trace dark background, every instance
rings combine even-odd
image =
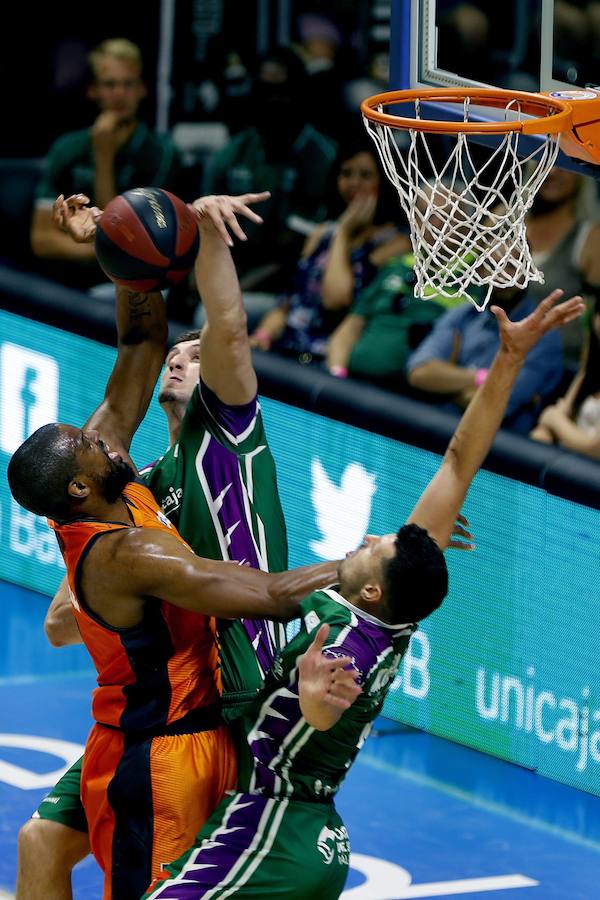
[[[6,27],[0,60],[0,106],[3,122],[0,150],[1,157],[43,156],[53,140],[62,133],[91,124],[96,108],[85,99],[88,51],[108,37],[126,37],[140,45],[144,58],[148,97],[142,109],[142,116],[152,127],[156,120],[156,76],[161,20],[160,0],[104,0],[98,4],[83,4],[64,0],[56,4],[16,4],[10,12],[11,22]],[[290,40],[296,40],[298,16],[307,12],[322,12],[334,19],[343,36],[342,63],[349,77],[356,77],[366,71],[373,46],[374,3],[369,0],[329,0],[322,8],[311,0],[175,0],[175,33],[172,76],[173,96],[170,123],[192,119],[194,107],[188,101],[195,87],[211,76],[218,80],[224,54],[235,49],[249,64],[263,41],[287,33]]]

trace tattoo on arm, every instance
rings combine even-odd
[[[152,313],[149,294],[133,292],[128,295],[128,315],[129,321],[126,333],[123,336],[122,342],[126,344],[134,344],[142,342],[146,337],[145,332],[142,326],[142,319],[150,317]]]

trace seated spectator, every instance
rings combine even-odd
[[[545,283],[531,282],[527,290],[528,296],[538,302],[549,290],[559,286],[565,291],[565,297],[577,294],[587,294],[586,285],[600,285],[600,225],[598,221],[597,188],[594,180],[574,172],[554,167],[540,188],[526,219],[527,236],[534,262],[544,272]],[[585,340],[583,317],[562,328],[566,365],[575,372],[579,365]]]
[[[378,268],[391,257],[409,248],[408,237],[400,232],[397,224],[401,214],[397,196],[381,170],[375,147],[366,135],[353,144],[348,144],[340,153],[336,173],[335,205],[330,207],[332,213],[337,212],[337,220],[325,222],[314,230],[307,240],[293,279],[291,291],[264,318],[251,336],[253,346],[298,357],[304,362],[323,359],[329,337],[345,315],[360,291],[371,282]]]
[[[38,258],[55,262],[44,272],[73,287],[87,287],[107,280],[96,262],[93,245],[75,243],[52,225],[52,205],[57,195],[62,194],[66,197],[79,192],[88,196],[93,205],[103,208],[116,195],[131,188],[150,185],[177,191],[180,163],[178,152],[168,137],[154,133],[138,119],[138,108],[147,91],[142,78],[142,62],[139,47],[125,39],[117,38],[105,41],[90,53],[89,60],[92,79],[87,96],[98,105],[99,114],[90,128],[65,134],[52,145],[47,156],[44,173],[38,187],[31,231],[32,250]]]
[[[435,396],[438,401],[446,401],[446,407],[458,411],[464,409],[477,389],[483,382],[499,345],[497,319],[487,310],[480,312],[469,302],[447,312],[437,320],[431,332],[409,358],[407,363],[408,381],[413,388]],[[563,377],[563,353],[562,338],[559,331],[552,331],[544,336],[529,357],[515,384],[507,409],[503,427],[527,435],[535,422],[545,399],[549,399]],[[525,292],[515,288],[497,289],[493,291],[490,304],[502,307],[514,322],[528,317],[537,305]]]
[[[433,327],[433,323],[447,310],[466,301],[466,297],[458,295],[454,300],[435,295],[423,300],[414,297],[414,256],[409,253],[393,257],[381,267],[371,284],[360,293],[350,311],[332,334],[327,347],[327,367],[332,374],[342,377],[348,375],[401,388],[406,385],[406,364],[411,351],[417,347]]]
[[[564,397],[557,402],[543,410],[536,426],[530,434],[531,438],[546,443],[557,445],[600,460],[600,301],[597,297],[590,332],[588,345],[581,368]]]
[[[271,198],[260,208],[264,224],[258,228],[249,223],[246,241],[233,249],[243,290],[278,291],[282,289],[299,256],[305,236],[327,214],[324,199],[331,169],[335,162],[337,145],[307,123],[304,106],[304,93],[307,81],[307,73],[298,55],[290,49],[281,47],[267,53],[261,60],[253,90],[253,126],[238,133],[212,158],[205,178],[205,194],[240,194],[252,190],[256,184],[271,192]]]

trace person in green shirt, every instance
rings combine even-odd
[[[383,265],[371,283],[361,291],[350,311],[330,337],[327,350],[327,369],[338,377],[352,376],[394,387],[406,387],[406,363],[409,355],[426,335],[437,318],[447,310],[465,302],[465,296],[448,299],[434,294],[425,300],[414,297],[414,257],[411,252],[395,256]]]
[[[147,92],[142,76],[142,57],[138,46],[123,38],[112,38],[104,41],[89,54],[89,62],[92,78],[88,91],[88,98],[97,105],[99,112],[91,127],[64,134],[55,141],[48,152],[42,177],[38,185],[31,227],[31,243],[34,254],[44,263],[41,271],[58,278],[69,286],[85,288],[107,281],[96,261],[93,244],[73,242],[70,237],[53,226],[52,211],[54,199],[62,192],[65,197],[79,192],[91,198],[93,205],[104,208],[112,198],[129,189],[149,185],[177,192],[181,170],[180,153],[167,135],[159,135],[138,118],[139,107]]]

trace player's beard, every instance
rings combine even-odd
[[[174,402],[181,402],[180,398],[172,390],[168,389],[164,389],[159,393],[158,400],[159,404]]]
[[[122,492],[126,485],[135,479],[135,473],[131,466],[124,460],[117,461],[109,460],[110,464],[108,472],[102,477],[98,479],[102,495],[105,500],[110,503],[114,503],[121,496]]]

